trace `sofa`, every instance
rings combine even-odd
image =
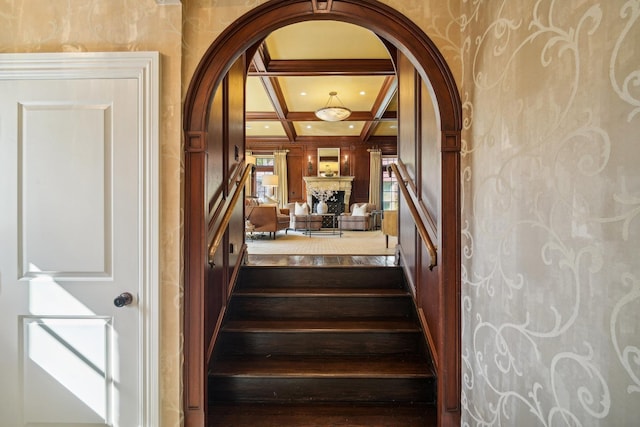
[[[288,228],[290,220],[289,214],[287,209],[280,209],[275,205],[249,205],[245,206],[245,215],[246,221],[252,225],[254,232],[268,232],[270,239],[272,236],[275,241],[277,231],[284,230]]]
[[[295,202],[289,203],[286,206],[289,211],[289,229],[294,230],[305,230],[316,231],[321,229],[322,225],[322,216],[311,214],[311,209],[306,202]],[[306,214],[301,211],[302,207],[306,207]],[[296,204],[298,205],[298,209],[296,209]]]
[[[375,204],[365,203],[355,203],[350,206],[350,212],[341,214],[337,218],[341,230],[358,230],[367,231],[372,229],[373,224],[371,212],[375,210],[376,208]]]

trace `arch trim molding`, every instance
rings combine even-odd
[[[184,273],[184,352],[185,366],[183,370],[185,427],[203,427],[206,409],[205,388],[206,367],[203,363],[206,351],[203,334],[204,306],[200,299],[206,286],[207,250],[204,199],[208,121],[211,103],[216,90],[235,61],[274,30],[287,25],[308,20],[334,20],[350,23],[369,29],[392,44],[409,59],[435,98],[441,133],[441,174],[442,186],[439,190],[442,207],[442,254],[440,258],[438,288],[442,300],[439,304],[441,337],[438,355],[438,426],[460,425],[461,366],[460,271],[461,267],[460,152],[462,121],[462,106],[454,78],[445,60],[435,45],[417,25],[394,9],[375,0],[270,0],[245,14],[223,31],[206,52],[194,73],[185,98],[183,116],[185,156]]]

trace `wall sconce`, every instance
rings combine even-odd
[[[307,167],[308,175],[312,175],[313,173],[313,164],[311,160],[311,156],[308,156],[308,163]]]
[[[349,173],[349,164],[348,155],[346,155],[344,156],[343,169],[343,175],[348,175]]]

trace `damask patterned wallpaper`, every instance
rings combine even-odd
[[[478,0],[463,2],[459,16],[450,15],[452,26],[460,31],[460,39],[448,38],[449,45],[458,45],[463,64],[463,80],[460,87],[465,116],[463,143],[463,426],[636,426],[640,417],[640,48],[640,2],[636,0]]]

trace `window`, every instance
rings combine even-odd
[[[264,155],[256,154],[256,171],[253,176],[255,180],[252,187],[256,189],[256,196],[264,201],[265,195],[269,194],[270,189],[266,187],[262,186],[262,180],[265,175],[270,175],[274,173],[274,159],[273,155]]]
[[[391,174],[391,178],[387,172],[387,166],[397,162],[397,157],[382,156],[382,206],[383,210],[398,210],[398,183],[395,174]]]

